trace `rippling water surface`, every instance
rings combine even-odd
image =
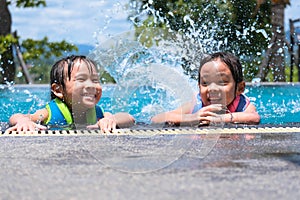
[[[256,106],[258,111],[262,118],[261,123],[264,124],[281,124],[293,122],[299,122],[300,118],[300,85],[284,84],[286,85],[267,85],[255,87],[253,86],[248,86],[245,92],[246,94]],[[99,104],[103,106],[105,110],[111,112],[126,111],[131,113],[139,122],[147,122],[154,113],[160,111],[162,104],[165,110],[172,109],[176,106],[176,99],[169,96],[166,93],[163,89],[159,90],[143,86],[134,88],[131,92],[129,98],[127,95],[122,101],[126,102],[123,107],[115,107],[114,105],[116,101],[114,98],[116,94],[114,85],[104,85],[103,95]],[[38,109],[43,107],[50,99],[50,93],[49,88],[46,84],[41,86],[20,86],[5,88],[1,88],[0,99],[1,106],[0,109],[0,121],[6,122],[11,114],[19,112],[24,113],[31,113]]]

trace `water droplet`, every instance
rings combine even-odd
[[[253,78],[251,82],[252,83],[254,87],[259,87],[261,84],[261,78]]]
[[[23,76],[23,73],[22,72],[18,72],[16,76],[17,77],[19,78]]]

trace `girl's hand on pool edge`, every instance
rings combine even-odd
[[[111,117],[105,117],[99,120],[95,125],[90,125],[86,127],[89,129],[100,129],[102,132],[107,133],[111,133],[113,129],[114,131],[116,128],[116,122],[113,116],[109,116]]]
[[[214,117],[218,116],[217,112],[220,112],[222,110],[222,106],[219,104],[214,104],[204,107],[198,111],[199,112],[194,113],[195,118],[199,121],[199,120],[203,120],[210,121],[207,117],[209,116],[213,116]]]
[[[14,131],[31,131],[46,130],[47,128],[47,127],[40,124],[38,124],[34,122],[30,121],[22,121],[20,122],[15,125],[11,127],[6,130],[7,132]]]

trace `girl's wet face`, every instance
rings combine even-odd
[[[64,99],[70,108],[73,108],[70,106],[76,106],[76,110],[82,108],[83,110],[89,108],[93,108],[99,101],[101,97],[102,93],[102,88],[99,81],[99,76],[95,68],[89,69],[85,62],[81,60],[76,60],[74,64],[73,69],[71,73],[71,79],[66,78],[65,83]],[[65,68],[65,73],[67,70],[67,65]]]
[[[236,84],[234,80],[231,72],[228,66],[218,58],[218,59],[205,63],[202,67],[200,71],[200,82],[199,87],[200,91],[200,95],[204,105],[206,106],[212,104],[221,104],[225,106],[229,105],[234,99],[236,95],[235,92],[235,88]]]

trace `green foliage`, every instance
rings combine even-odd
[[[293,82],[299,82],[298,77],[298,68],[295,64],[293,67],[293,72],[292,76]],[[290,78],[290,73],[291,69],[290,66],[286,66],[285,69],[286,80],[288,80],[289,82]]]
[[[251,60],[241,60],[241,63],[243,67],[243,70],[244,80],[250,82],[248,81],[252,82],[251,81],[254,77],[254,75],[258,73],[259,67],[259,62]]]
[[[29,72],[33,79],[34,83],[41,83],[45,84],[49,83],[49,73],[53,64],[57,58],[63,56],[67,52],[74,51],[78,51],[78,48],[74,45],[68,43],[64,40],[60,42],[49,42],[47,37],[45,37],[41,40],[37,40],[29,39],[24,40],[21,45],[21,49],[24,61],[27,65]],[[0,54],[2,49],[4,52],[10,45],[18,43],[17,38],[15,38],[11,35],[1,38],[9,38],[3,43],[0,37]],[[20,66],[19,60],[16,58],[14,58],[17,67],[16,72],[18,79],[15,80],[15,83],[23,84],[26,83],[25,78],[22,74],[22,70],[19,66]]]
[[[56,60],[57,59],[51,58],[48,59],[32,60],[28,66],[29,70],[29,72],[31,75],[34,82],[34,83],[39,84],[49,84],[50,82],[50,71],[52,66]],[[110,75],[110,74],[105,71],[101,71],[100,74],[100,80],[102,84],[111,83],[115,83],[115,81]],[[16,84],[25,84],[26,82],[25,78],[23,75],[22,69],[18,66],[16,73],[17,71],[17,77],[18,77],[15,81]]]
[[[13,35],[9,34],[5,36],[0,35],[0,55],[7,51],[7,50],[11,45],[12,44],[16,44],[17,42],[17,37],[16,39]]]
[[[78,48],[74,45],[69,43],[64,40],[57,42],[50,42],[46,36],[41,40],[35,40],[30,38],[21,40],[20,48],[25,62],[29,67],[29,71],[35,82],[40,83],[49,83],[48,76],[51,67],[56,58],[63,56],[67,52],[71,52],[78,51]],[[7,82],[12,82],[15,75],[14,64],[16,62],[16,72],[18,79],[14,81],[17,83],[25,83],[25,79],[22,75],[22,70],[17,66],[20,66],[19,59],[18,61],[17,57],[13,58],[13,47],[19,46],[20,37],[8,33],[8,34],[4,36],[0,36],[0,55],[1,63],[5,64],[6,68],[1,69],[5,71],[0,75],[1,83]],[[46,6],[46,0],[6,0],[7,5],[13,5],[17,7],[25,8],[32,7]],[[8,65],[4,63],[10,63],[12,66],[6,66]],[[12,75],[7,79],[7,74]],[[1,12],[0,17],[1,19]]]
[[[105,71],[101,71],[103,72],[100,72],[100,79],[101,83],[105,84],[108,83],[116,83],[114,79],[113,80],[113,76],[112,78],[109,73]]]
[[[41,59],[41,58],[48,59],[54,56],[54,57],[58,57],[62,56],[64,52],[69,51],[78,51],[78,49],[75,45],[71,44],[68,43],[64,40],[60,42],[49,42],[47,37],[45,37],[41,40],[37,40],[29,39],[24,40],[21,45],[22,47],[24,60],[27,61]]]
[[[44,6],[45,8],[46,4],[46,1],[44,0],[14,0],[16,1],[7,0],[8,5],[12,4],[12,2],[15,2],[16,3],[16,7],[22,7],[26,8],[31,7],[35,7]]]
[[[32,79],[33,79],[34,83],[39,84],[49,84],[50,82],[50,73],[51,67],[54,61],[53,59],[46,60],[42,59],[44,60],[35,61],[28,65],[28,69]],[[22,69],[19,66],[16,71],[17,73],[17,77],[18,77],[15,81],[16,84],[25,84],[26,82],[25,78],[23,75]]]
[[[136,12],[131,13],[130,19],[134,19],[137,35],[150,27],[158,29],[166,30],[170,32],[181,33],[198,42],[198,45],[202,47],[204,52],[209,53],[217,51],[228,51],[238,56],[243,61],[251,62],[245,66],[255,69],[246,69],[247,72],[255,73],[256,69],[257,63],[261,61],[261,56],[255,56],[261,51],[266,48],[271,37],[270,17],[271,5],[270,0],[259,6],[257,4],[257,0],[229,0],[225,1],[215,0],[210,1],[202,0],[161,0],[155,1],[135,0],[131,0],[131,5],[138,7]],[[151,44],[156,34],[148,32],[148,36],[143,38],[142,42]],[[187,65],[184,70],[189,70]],[[252,77],[246,76],[250,79]]]

